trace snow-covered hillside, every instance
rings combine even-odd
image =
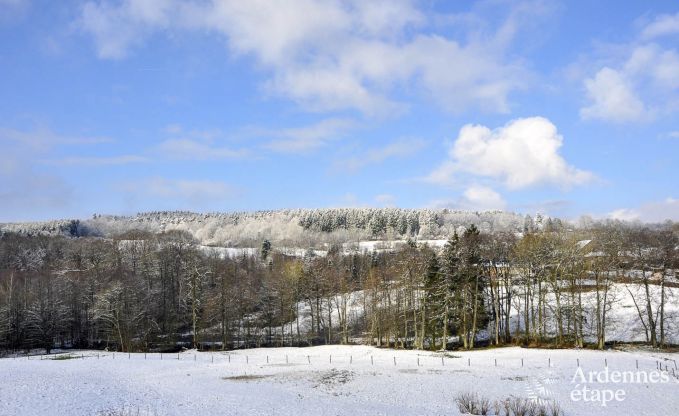
[[[511,348],[442,354],[418,351],[393,350],[359,346],[323,346],[325,347],[260,349],[221,353],[187,351],[180,354],[132,354],[87,351],[70,353],[74,359],[54,360],[21,357],[0,359],[0,414],[17,416],[122,414],[131,415],[372,415],[459,415],[455,400],[459,393],[473,391],[491,400],[519,397],[541,402],[558,402],[566,415],[674,415],[679,405],[675,361],[671,355],[639,351],[546,350]],[[572,392],[583,389],[577,371],[579,365],[586,377],[591,370],[602,378],[608,371],[609,382],[585,383],[590,391],[623,390],[622,401],[585,402]],[[613,382],[611,375],[623,371],[642,377],[657,377],[658,381]],[[662,367],[662,375],[657,369],[659,361]]]
[[[165,212],[151,212],[128,216],[94,215],[91,219],[25,223],[14,223],[0,224],[0,232],[14,232],[31,235],[103,236],[112,237],[134,230],[157,233],[175,230],[186,231],[202,244],[226,247],[259,247],[264,239],[272,241],[275,245],[306,248],[319,244],[339,244],[370,240],[431,239],[446,238],[472,224],[486,232],[508,231],[521,232],[525,229],[539,229],[549,222],[558,221],[538,215],[533,217],[499,211],[480,212],[424,209],[371,208],[341,209],[303,209],[267,211],[221,213]]]

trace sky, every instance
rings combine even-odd
[[[582,216],[648,221],[679,220],[679,4],[675,1],[501,1],[221,0],[0,0],[0,221],[26,221],[162,210],[227,211],[340,207],[442,208],[540,213],[570,219]]]

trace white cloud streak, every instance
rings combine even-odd
[[[423,139],[417,138],[401,138],[382,147],[368,150],[356,156],[339,160],[333,164],[333,170],[352,173],[369,166],[379,164],[388,159],[395,158],[403,158],[414,155],[427,145]]]
[[[153,177],[132,182],[124,183],[120,186],[121,190],[128,195],[128,199],[141,200],[145,200],[149,198],[158,198],[165,204],[169,203],[179,207],[184,206],[211,207],[218,203],[227,201],[234,197],[239,192],[231,185],[222,181],[202,180],[170,179],[162,177]]]
[[[672,15],[667,14],[658,16],[649,24],[645,27],[643,29],[641,33],[641,38],[647,40],[660,37],[674,35],[679,35],[679,13]]]
[[[44,161],[47,164],[65,166],[86,166],[90,167],[122,165],[138,163],[144,163],[149,161],[146,157],[135,155],[120,155],[122,156],[99,157],[69,157],[61,159],[51,160]]]
[[[157,149],[162,155],[175,159],[186,160],[211,160],[234,159],[246,157],[251,153],[246,149],[233,149],[225,147],[221,147],[191,139],[181,139],[169,139],[162,142]]]
[[[357,123],[349,119],[333,118],[329,118],[307,126],[290,128],[276,129],[256,129],[252,132],[257,135],[264,136],[275,137],[275,139],[263,144],[263,148],[273,151],[283,153],[305,153],[320,148],[329,142],[342,136],[348,131],[356,127]]]

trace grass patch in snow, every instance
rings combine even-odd
[[[69,354],[65,355],[58,355],[51,358],[49,359],[54,360],[62,360],[79,359],[80,357]]]
[[[244,374],[246,375],[230,376],[222,377],[223,380],[239,381],[243,381],[245,382],[258,380],[270,377],[269,375],[250,375]]]
[[[512,397],[502,400],[498,400],[492,401],[488,398],[480,395],[474,392],[464,392],[457,395],[455,399],[460,413],[467,415],[484,415],[507,416],[564,416],[564,412],[556,401],[541,402],[517,397]]]

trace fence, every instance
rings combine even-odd
[[[455,367],[502,368],[583,368],[594,369],[609,368],[608,356],[597,360],[590,358],[583,360],[579,357],[572,359],[558,358],[553,360],[551,356],[544,359],[511,358],[492,356],[475,357],[449,356],[443,354],[391,355],[383,353],[375,355],[331,354],[325,355],[313,354],[260,354],[191,352],[175,353],[131,353],[86,351],[22,356],[17,354],[8,359],[51,360],[85,359],[96,360],[175,361],[191,361],[196,363],[223,364],[244,364],[250,366],[270,365],[345,366],[417,367],[442,367],[451,366]],[[653,369],[665,372],[679,378],[679,368],[675,359],[660,360],[650,357],[634,360],[634,367],[616,365],[615,370],[625,370]]]

